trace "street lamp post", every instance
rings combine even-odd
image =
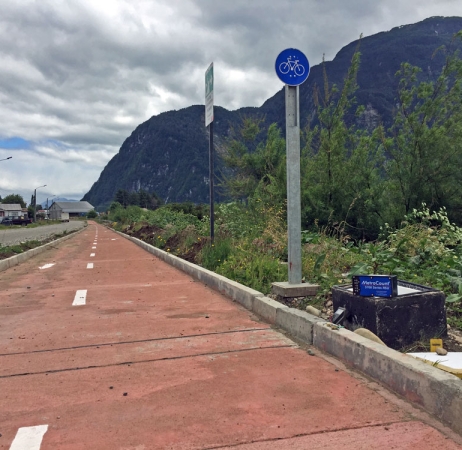
[[[3,159],[0,159],[0,161],[3,161],[8,160],[13,158],[11,156]]]
[[[47,212],[47,218],[49,218],[49,214],[48,199],[49,199],[47,196],[47,204],[46,208]],[[56,197],[56,195],[52,195],[50,198],[52,199]]]
[[[36,190],[43,187],[45,187],[48,185],[42,185],[44,186],[40,186],[34,189],[34,224],[36,221]]]

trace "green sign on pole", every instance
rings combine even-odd
[[[205,74],[205,125],[206,127],[213,122],[214,115],[213,100],[213,86],[214,82],[213,69],[213,63],[211,63]]]

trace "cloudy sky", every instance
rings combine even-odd
[[[462,0],[0,0],[0,160],[12,156],[10,160],[0,161],[0,196],[19,192],[28,203],[33,189],[45,184],[38,192],[38,202],[56,196],[79,199],[87,192],[104,167],[137,125],[160,112],[204,103],[204,73],[210,62],[214,61],[215,81],[215,103],[232,110],[244,106],[259,106],[283,86],[274,73],[274,59],[283,48],[294,47],[303,50],[312,65],[320,63],[323,53],[329,61],[345,45],[354,40],[362,33],[366,36],[434,16],[462,16]]]

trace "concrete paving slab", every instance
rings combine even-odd
[[[233,354],[213,355],[50,374],[27,376],[28,389],[24,389],[24,377],[12,377],[1,381],[5,397],[0,400],[0,407],[3,411],[8,404],[9,415],[2,425],[2,431],[12,434],[19,424],[47,423],[50,427],[43,441],[42,448],[80,448],[113,449],[143,445],[151,449],[167,449],[204,448],[270,439],[287,438],[306,433],[319,433],[341,429],[390,424],[408,419],[407,414],[363,386],[344,372],[338,370],[320,358],[307,356],[303,350],[289,348],[239,352]],[[324,386],[321,390],[318,383],[321,378]]]
[[[343,448],[351,448],[355,439],[358,448],[374,448],[377,443],[398,448],[413,448],[411,441],[423,448],[457,448],[462,441],[447,429],[417,413],[391,394],[383,396],[372,383],[354,376],[318,354],[314,357],[236,303],[153,257],[140,248],[95,224],[90,224],[86,230],[48,252],[0,274],[0,448],[9,449],[20,427],[47,426],[40,449],[107,449],[116,450],[236,448],[240,446],[271,445],[263,448],[334,448],[344,442]],[[85,269],[97,228],[99,235],[93,270]],[[72,302],[77,289],[88,289],[85,305],[73,307]],[[400,433],[411,437],[400,447],[397,439]],[[47,263],[55,263],[49,270],[37,269]]]

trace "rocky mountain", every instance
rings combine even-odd
[[[137,127],[125,141],[117,154],[111,159],[89,191],[83,198],[100,210],[107,208],[118,189],[133,191],[143,190],[156,193],[166,202],[191,201],[195,203],[208,203],[208,139],[207,130],[204,126],[204,105],[196,105],[177,111],[170,111],[152,117]],[[454,34],[462,29],[462,17],[432,17],[416,24],[402,26],[362,39],[360,44],[361,62],[358,78],[357,104],[366,106],[365,112],[358,120],[352,112],[351,119],[357,121],[359,126],[372,128],[381,122],[390,124],[392,111],[396,103],[396,90],[398,81],[395,74],[403,61],[422,68],[421,78],[435,79],[440,72],[444,59],[443,53],[434,51],[443,45],[450,46]],[[214,138],[218,145],[228,136],[232,127],[238,126],[243,116],[253,116],[264,117],[267,125],[276,122],[284,132],[285,123],[284,94],[283,88],[259,108],[243,108],[232,112],[220,107],[215,107]],[[312,66],[309,78],[300,88],[300,107],[302,126],[312,119],[314,108],[312,92],[315,85],[323,86],[323,65]],[[341,85],[359,41],[355,41],[342,48],[333,60],[324,63],[330,82]]]

